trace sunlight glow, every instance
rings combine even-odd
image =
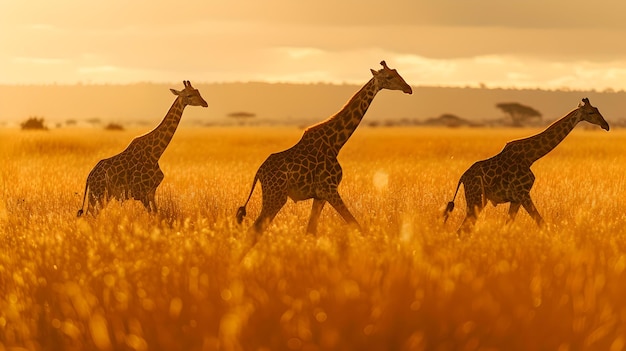
[[[53,58],[33,57],[13,57],[13,62],[21,64],[45,65],[55,65],[68,63],[68,60],[64,59]]]
[[[318,56],[324,53],[324,51],[320,49],[316,48],[302,47],[282,47],[277,49],[277,51],[286,54],[289,58],[296,59]]]
[[[120,70],[118,67],[106,65],[102,65],[104,66],[83,67],[78,68],[78,72],[82,74],[102,73],[106,73],[115,72]]]
[[[373,184],[375,188],[379,191],[381,191],[385,190],[388,186],[389,180],[389,174],[382,170],[379,170],[374,173],[373,178]]]

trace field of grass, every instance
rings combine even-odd
[[[243,237],[260,210],[261,192],[258,186],[248,207],[248,216],[241,227],[234,221],[235,210],[245,202],[256,169],[269,154],[292,146],[303,132],[294,128],[215,128],[179,130],[160,162],[166,176],[157,193],[158,214],[148,214],[137,202],[111,203],[96,217],[77,218],[87,175],[98,160],[118,153],[141,131],[57,130],[46,132],[0,131],[0,350],[553,350],[626,350],[626,130],[588,131],[577,128],[562,144],[532,167],[537,179],[531,194],[547,224],[540,230],[522,209],[513,225],[506,225],[508,206],[488,207],[482,212],[472,235],[459,240],[455,234],[465,212],[462,192],[447,224],[442,224],[442,212],[453,194],[459,177],[473,162],[497,154],[508,140],[528,136],[538,130],[360,128],[338,156],[345,172],[340,192],[350,210],[366,229],[361,233],[345,225],[329,205],[323,210],[317,236],[304,234],[312,201],[288,202],[258,244],[244,255]]]

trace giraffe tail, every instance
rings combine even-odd
[[[84,193],[83,202],[81,208],[82,209],[79,209],[77,213],[77,217],[81,217],[83,215],[85,206],[85,202],[89,186],[89,184],[87,181],[86,184]],[[87,205],[88,207],[88,204]]]
[[[452,201],[448,202],[448,203],[445,210],[443,214],[444,219],[444,223],[446,223],[450,213],[452,212],[455,206],[454,202],[459,189],[461,184],[463,183],[463,176],[459,181],[454,195]]]
[[[255,176],[253,181],[251,190],[247,199],[243,206],[239,207],[236,214],[236,219],[238,224],[241,224],[243,220],[247,213],[246,212],[246,207],[252,195],[259,177],[257,172]]]

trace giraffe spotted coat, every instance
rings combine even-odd
[[[156,211],[155,193],[164,176],[159,166],[158,161],[170,142],[182,116],[183,110],[187,105],[208,107],[207,103],[201,96],[198,90],[192,87],[190,81],[183,81],[185,88],[181,91],[170,89],[177,97],[173,104],[161,123],[153,130],[132,140],[125,150],[114,156],[99,161],[89,174],[86,183],[82,207],[78,212],[78,216],[83,215],[86,199],[87,203],[86,212],[95,214],[104,203],[112,198],[121,201],[131,199],[140,200],[148,211]]]
[[[448,218],[449,214],[454,208],[454,200],[462,183],[464,186],[467,209],[465,218],[458,232],[469,230],[474,223],[479,212],[490,202],[495,206],[502,203],[510,202],[509,215],[509,220],[512,221],[522,206],[539,226],[543,223],[543,219],[537,210],[530,196],[530,192],[535,180],[535,176],[530,168],[532,164],[556,147],[573,129],[582,120],[599,126],[605,130],[609,131],[609,125],[597,109],[591,105],[588,99],[584,98],[578,107],[537,135],[507,143],[500,153],[488,159],[474,163],[460,178],[453,200],[449,202],[444,213],[444,223]]]
[[[270,155],[259,168],[254,178],[251,191],[246,202],[237,212],[237,220],[240,224],[246,214],[246,206],[250,199],[257,181],[261,182],[262,192],[262,209],[252,228],[255,232],[251,241],[256,242],[256,234],[263,231],[290,198],[296,201],[313,199],[312,210],[306,232],[312,233],[316,232],[318,219],[326,201],[339,213],[346,222],[358,225],[357,221],[348,209],[337,190],[342,178],[342,169],[337,159],[338,153],[358,126],[376,94],[382,89],[399,90],[411,95],[412,89],[396,71],[387,67],[386,63],[382,61],[383,68],[379,71],[371,70],[373,76],[347,103],[340,111],[326,120],[307,129],[299,142],[287,150]]]

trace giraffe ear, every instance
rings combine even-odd
[[[373,76],[375,76],[379,73],[373,69],[370,69],[371,72]]]
[[[171,92],[175,95],[180,95],[181,93],[181,92],[174,89],[170,89]]]

